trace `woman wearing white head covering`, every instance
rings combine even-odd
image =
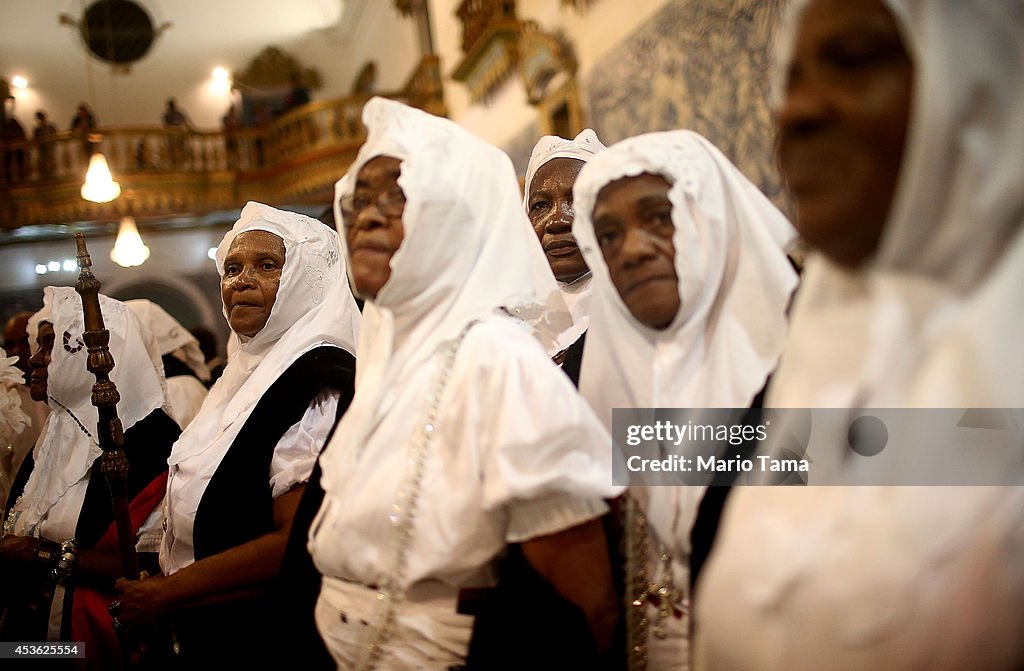
[[[158,304],[144,299],[137,299],[126,302],[143,324],[154,335],[163,362],[171,416],[183,429],[196,416],[207,394],[207,390],[203,383],[209,381],[210,373],[196,338]]]
[[[781,164],[797,200],[800,232],[820,251],[809,260],[805,288],[794,308],[793,333],[769,396],[769,404],[795,407],[914,408],[1021,407],[1024,402],[1024,359],[1020,352],[1020,287],[1024,285],[1023,198],[1019,186],[1024,178],[1024,17],[1020,2],[891,0],[857,1],[816,0],[794,4],[781,44],[784,91],[778,113]],[[1024,660],[1024,522],[1022,488],[880,487],[859,479],[865,458],[843,451],[845,435],[824,444],[839,482],[861,482],[861,486],[742,491],[729,503],[720,540],[702,581],[698,617],[706,668],[762,669],[1017,669]],[[948,438],[893,444],[882,453],[920,467],[945,448]],[[1021,482],[1020,453],[1004,469],[1008,481]],[[894,482],[906,482],[913,471],[884,473]]]
[[[524,186],[524,208],[542,247],[547,265],[555,276],[564,301],[571,315],[572,324],[559,335],[552,352],[574,383],[578,383],[580,359],[589,316],[589,301],[592,276],[572,235],[574,212],[572,196],[572,187],[584,164],[605,148],[593,130],[585,129],[570,141],[557,136],[543,136],[533,150],[527,169]]]
[[[117,574],[104,576],[99,569],[105,565],[89,556],[114,519],[109,492],[100,470],[101,449],[95,439],[98,415],[91,401],[94,378],[86,366],[87,350],[82,339],[84,320],[81,299],[70,286],[44,288],[44,308],[29,321],[29,336],[38,348],[30,361],[32,368],[31,386],[34,399],[48,402],[52,411],[31,455],[25,460],[11,494],[14,501],[6,517],[0,557],[17,560],[27,547],[37,554],[46,544],[75,539],[82,550],[78,583],[110,586]],[[166,458],[180,430],[162,410],[167,403],[162,386],[162,366],[153,340],[125,304],[100,295],[100,304],[115,366],[109,375],[119,390],[118,416],[125,431],[124,452],[129,461],[128,494],[130,500],[166,472]],[[49,630],[20,633],[37,636],[32,640],[69,640],[70,608],[64,609],[66,595],[59,588],[53,600]],[[29,594],[42,585],[32,570],[40,571],[38,562],[33,565],[31,552],[19,572],[5,573],[7,585],[14,592],[15,586],[27,588]],[[31,618],[11,612],[4,622],[7,634],[15,633],[9,628],[32,624]],[[141,511],[141,522],[150,511]]]
[[[246,592],[267,586],[279,568],[295,509],[305,483],[339,411],[339,398],[351,389],[359,315],[345,278],[337,233],[314,219],[250,202],[217,250],[225,315],[238,345],[202,408],[172,450],[166,501],[166,529],[159,557],[163,576],[136,582],[120,581],[123,622],[130,626],[144,625],[155,616],[173,618],[182,660],[238,659],[243,652],[226,641],[255,640],[285,614],[269,614],[267,602]],[[196,602],[210,597],[228,605],[195,610]],[[247,645],[246,659],[259,658],[266,652]]]
[[[473,617],[456,613],[461,589],[494,585],[496,564],[507,543],[523,543],[527,558],[586,612],[595,632],[604,637],[616,607],[598,518],[608,509],[602,499],[617,493],[610,483],[610,442],[604,430],[527,329],[501,308],[538,302],[528,258],[536,246],[524,221],[512,165],[504,154],[450,122],[378,97],[363,108],[369,136],[352,168],[336,187],[336,221],[343,222],[354,285],[366,299],[355,399],[322,461],[326,498],[310,535],[310,549],[325,579],[317,609],[317,624],[340,668],[441,669],[463,662]],[[577,539],[574,549],[563,544],[568,535]]]
[[[573,231],[594,277],[590,322],[581,378],[581,391],[610,431],[613,408],[744,408],[750,406],[777,364],[786,333],[785,309],[798,280],[784,250],[796,236],[787,219],[708,140],[688,130],[641,135],[615,144],[585,166],[574,188],[577,213]],[[649,619],[652,626],[641,625],[631,632],[630,667],[686,668],[688,657],[689,565],[692,529],[704,491],[702,487],[631,487],[629,496],[637,500],[645,513],[628,522],[627,537],[638,543],[627,548],[628,581],[647,572],[643,586],[627,585],[629,599],[641,601],[630,620]],[[653,582],[670,590],[675,614],[643,597]],[[644,545],[647,556],[628,556]]]

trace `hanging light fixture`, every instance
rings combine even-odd
[[[120,185],[113,180],[106,158],[96,145],[103,137],[89,129],[85,145],[93,148],[84,182],[81,188],[82,199],[97,203],[105,203],[116,199],[121,193]],[[85,6],[85,0],[80,0],[83,20],[80,26],[81,36],[89,50],[95,53],[90,37],[89,24]],[[86,63],[89,98],[95,110],[95,87],[90,57],[86,54]],[[111,25],[110,4],[102,5],[107,11],[107,26]],[[113,48],[110,42],[111,36],[107,34],[107,54],[113,53]],[[98,12],[100,3],[94,3],[91,7],[95,7]],[[137,230],[134,236],[138,239]],[[124,225],[122,220],[122,231]],[[134,220],[132,226],[134,230]]]
[[[147,260],[150,254],[150,249],[142,242],[134,217],[129,215],[121,219],[117,236],[114,246],[110,254],[111,260],[123,267],[133,267],[141,265]]]
[[[84,199],[98,203],[105,203],[116,199],[120,194],[121,190],[119,184],[113,180],[105,156],[97,150],[91,156],[84,183],[81,188],[81,195]]]

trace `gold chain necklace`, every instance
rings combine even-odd
[[[647,642],[651,624],[646,607],[648,603],[656,607],[653,631],[654,638],[663,639],[667,637],[670,618],[680,618],[687,612],[686,589],[676,584],[672,568],[673,556],[666,545],[662,545],[658,558],[660,563],[660,574],[655,580],[648,577],[647,562],[651,552],[652,533],[647,519],[635,498],[627,494],[625,501],[626,578],[628,599],[627,610],[628,668],[632,671],[643,671],[647,668],[648,658]]]

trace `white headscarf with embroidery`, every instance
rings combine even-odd
[[[271,232],[283,240],[286,253],[278,290],[267,324],[252,338],[231,334],[236,342],[222,376],[213,387],[200,411],[174,446],[169,462],[173,465],[206,450],[227,450],[264,393],[301,355],[321,345],[336,346],[354,354],[358,336],[360,319],[359,312],[345,278],[345,261],[340,252],[338,235],[333,229],[309,217],[250,201],[243,209],[239,219],[221,242],[216,255],[218,273],[223,277],[223,264],[235,238],[244,232],[256,230]]]
[[[53,324],[55,339],[47,374],[47,395],[51,412],[33,452],[35,466],[18,503],[12,507],[13,533],[62,540],[74,536],[92,465],[102,452],[97,441],[98,411],[91,401],[92,388],[95,378],[86,368],[88,352],[82,336],[85,329],[81,298],[71,287],[45,287],[44,308],[30,318],[28,329],[34,349],[40,321]],[[99,299],[105,327],[110,332],[109,349],[115,363],[110,375],[120,394],[117,410],[122,426],[126,431],[155,410],[166,405],[162,365],[155,340],[144,328],[130,309],[122,302],[100,295]]]
[[[135,299],[125,302],[156,339],[161,356],[169,354],[189,367],[201,381],[209,381],[210,373],[197,339],[174,318],[159,305],[146,299]]]

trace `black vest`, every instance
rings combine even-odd
[[[334,346],[321,346],[302,355],[271,385],[254,408],[219,465],[204,494],[197,511],[193,529],[194,554],[197,561],[245,543],[275,530],[272,491],[269,482],[270,465],[276,445],[289,428],[300,420],[314,398],[324,390],[339,390],[344,400],[351,395],[354,359],[348,352]],[[255,668],[263,665],[273,656],[266,646],[254,642],[276,640],[296,614],[278,609],[270,595],[270,584],[265,591],[256,590],[249,599],[192,610],[175,619],[175,630],[181,653],[167,665],[171,668]]]
[[[345,381],[351,380],[352,355],[339,348],[331,346],[321,346],[302,355],[271,385],[254,408],[222,460],[208,486],[197,510],[193,531],[194,554],[197,561],[257,538],[275,530],[272,492],[269,480],[270,465],[276,445],[289,428],[300,420],[314,398],[323,391],[343,387]]]

